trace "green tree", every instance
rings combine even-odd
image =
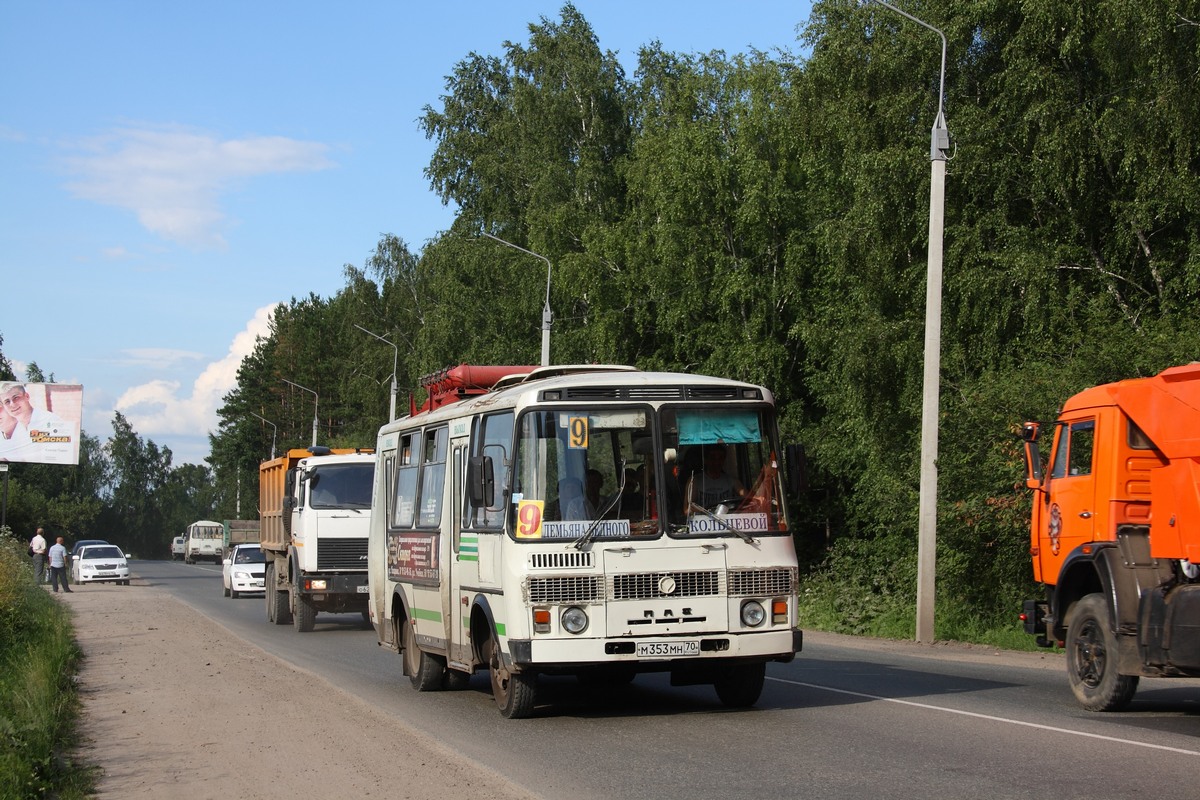
[[[104,447],[110,466],[104,491],[105,506],[98,521],[106,535],[102,537],[121,545],[128,551],[140,556],[162,554],[165,542],[166,516],[154,499],[160,496],[171,472],[171,451],[167,448],[159,448],[153,441],[143,440],[120,412],[114,412],[113,434]]]

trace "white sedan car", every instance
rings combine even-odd
[[[265,557],[258,543],[236,545],[225,556],[222,562],[223,585],[225,597],[236,598],[245,593],[263,593],[265,589]]]
[[[75,584],[81,584],[99,582],[110,582],[126,585],[130,584],[130,574],[127,560],[120,548],[110,544],[84,545],[74,557],[71,565],[72,577]]]

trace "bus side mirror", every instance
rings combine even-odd
[[[472,456],[468,462],[468,489],[471,502],[474,507],[481,508],[486,508],[494,505],[495,485],[493,459],[489,456]]]
[[[787,489],[795,497],[808,489],[807,474],[807,461],[804,446],[796,444],[789,444],[784,447]]]

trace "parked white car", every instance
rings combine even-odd
[[[184,536],[178,536],[173,538],[171,549],[172,560],[180,560],[184,558],[186,554],[186,540]]]
[[[126,585],[130,583],[129,567],[125,556],[119,547],[109,544],[83,546],[73,560],[71,566],[73,583],[78,584],[101,582],[110,582]]]
[[[263,593],[265,589],[265,556],[258,543],[246,543],[234,546],[222,561],[224,596],[236,598],[245,593]]]

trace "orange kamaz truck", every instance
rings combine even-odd
[[[1035,579],[1046,586],[1046,599],[1026,600],[1022,615],[1027,632],[1038,636],[1039,645],[1065,647],[1069,683],[1078,701],[1090,711],[1116,710],[1130,703],[1141,677],[1200,677],[1200,362],[1168,369],[1153,377],[1127,380],[1088,389],[1069,399],[1054,425],[1025,423],[1024,432],[1027,484],[1033,491],[1030,549]],[[1052,441],[1045,467],[1038,452],[1039,439]]]

